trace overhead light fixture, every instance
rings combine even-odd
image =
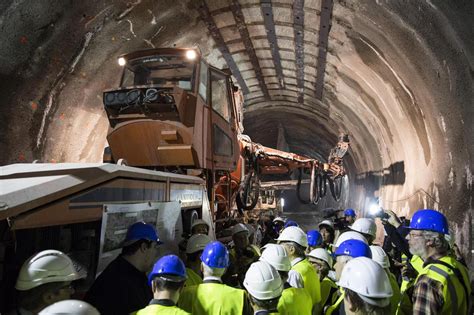
[[[186,58],[190,60],[192,60],[196,59],[197,55],[195,50],[190,50],[186,51]]]
[[[125,58],[121,57],[119,58],[118,59],[118,64],[121,66],[125,66],[126,62]]]

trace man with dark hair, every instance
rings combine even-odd
[[[152,288],[153,294],[153,298],[147,307],[137,312],[136,315],[149,315],[160,314],[187,315],[189,313],[182,310],[176,306],[178,300],[182,289],[186,280],[186,270],[183,262],[176,255],[167,255],[158,260],[154,266],[152,271],[149,276],[149,283]]]
[[[158,254],[158,245],[162,244],[153,226],[142,222],[137,222],[129,227],[126,238],[123,244],[122,254],[112,261],[95,281],[85,296],[85,300],[97,308],[102,315],[112,315],[129,314],[145,307],[153,297],[152,291],[147,283],[146,273],[150,270],[157,258]]]

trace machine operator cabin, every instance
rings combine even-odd
[[[473,1],[283,0],[194,0],[39,2],[5,0],[0,6],[0,97],[0,314],[28,315],[33,314],[199,314],[472,314],[473,226],[472,220],[474,135],[474,5]]]

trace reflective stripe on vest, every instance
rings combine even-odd
[[[278,302],[278,314],[283,315],[311,315],[312,311],[312,300],[309,294],[302,288],[295,288],[291,287],[284,290]]]
[[[334,311],[338,309],[343,301],[345,296],[345,292],[341,287],[340,290],[341,294],[334,304],[327,308],[327,310],[325,310],[324,315],[331,315]]]
[[[319,277],[315,269],[309,262],[306,258],[293,266],[290,270],[294,270],[300,274],[303,280],[304,285],[304,289],[308,292],[312,299],[313,305],[321,302],[321,293],[320,282]]]
[[[426,276],[433,280],[440,282],[443,287],[443,294],[444,302],[440,314],[463,314],[467,313],[468,305],[468,299],[461,281],[467,281],[463,275],[461,280],[456,275],[453,269],[457,269],[459,270],[463,268],[453,257],[445,256],[438,260],[442,263],[434,262],[427,265],[418,276],[417,282],[420,276]],[[442,265],[446,264],[450,266]]]

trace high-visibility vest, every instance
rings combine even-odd
[[[181,294],[177,305],[182,309],[195,315],[219,314],[234,315],[241,315],[244,307],[244,302],[246,299],[246,292],[240,289],[233,288],[229,286],[219,283],[203,283],[198,285],[184,288]]]
[[[158,314],[169,315],[189,315],[191,314],[181,309],[176,306],[166,306],[155,304],[151,305],[149,305],[143,309],[139,310],[136,314],[137,315],[154,315]]]
[[[308,315],[312,314],[312,305],[313,305],[311,297],[303,288],[299,288],[289,287],[291,288],[284,289],[278,303],[278,314],[283,315]]]
[[[408,315],[413,313],[413,307],[410,296],[407,293],[410,288],[414,286],[415,280],[413,279],[402,279],[400,290],[400,300],[397,307],[396,314],[399,315]],[[418,273],[418,274],[422,271],[423,267],[423,261],[420,256],[414,254],[410,260],[405,256],[407,255],[402,255],[402,262],[410,264]]]
[[[393,294],[391,298],[390,297],[391,313],[393,315],[395,315],[401,298],[400,288],[396,279],[395,275],[392,273],[387,269],[386,268],[386,272],[388,276],[392,290]]]
[[[443,285],[443,298],[444,302],[440,314],[467,314],[468,308],[468,299],[471,292],[468,272],[464,266],[451,256],[445,256],[438,260],[443,263],[431,263],[425,266],[418,276],[416,280],[416,283],[421,276],[428,276],[429,278],[439,282]],[[457,277],[455,269],[459,273]]]
[[[325,306],[328,306],[333,305],[336,301],[338,297],[338,287],[335,282],[331,279],[327,277],[325,277],[321,282],[321,303],[323,310]]]
[[[344,306],[343,301],[345,296],[345,292],[342,287],[341,289],[340,287],[339,292],[340,294],[338,298],[335,303],[330,306],[325,310],[324,311],[324,315],[331,315],[334,311],[339,309],[342,303],[342,307]]]
[[[186,287],[201,284],[203,281],[201,277],[193,270],[189,268],[186,268],[187,279],[184,285]]]
[[[303,280],[304,288],[309,294],[312,298],[313,306],[321,302],[321,291],[320,282],[318,274],[313,266],[309,262],[306,258],[292,266],[291,270],[298,272],[301,276]]]

